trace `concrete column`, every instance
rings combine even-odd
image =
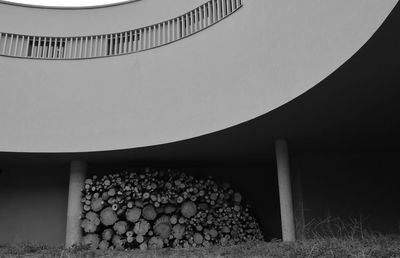
[[[294,217],[293,204],[291,184],[290,172],[289,157],[288,148],[286,140],[279,139],[275,143],[275,147],[277,163],[278,182],[279,190],[280,206],[281,214],[282,236],[283,241],[295,241],[295,228]]]
[[[70,176],[69,185],[68,204],[67,216],[66,235],[66,239],[65,246],[68,248],[75,244],[79,244],[81,239],[82,233],[80,225],[80,221],[82,212],[81,197],[81,190],[83,186],[87,171],[88,165],[86,161],[80,161],[76,160],[71,162],[70,167]]]

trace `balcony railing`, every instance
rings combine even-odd
[[[165,45],[179,40],[194,34],[211,26],[240,9],[243,5],[241,0],[211,0],[206,3],[178,17],[145,27],[123,32],[100,35],[69,37],[33,36],[10,33],[0,33],[0,55],[4,56],[37,59],[81,59],[105,57],[128,54],[147,50]]]

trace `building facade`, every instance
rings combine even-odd
[[[85,173],[105,173],[111,169],[144,166],[174,166],[195,174],[212,174],[217,177],[228,178],[247,195],[261,221],[266,237],[292,240],[304,236],[304,226],[311,218],[324,216],[371,215],[372,226],[381,231],[393,232],[400,217],[399,211],[390,204],[398,200],[399,190],[392,184],[398,179],[397,164],[398,123],[396,117],[400,110],[396,100],[396,66],[399,62],[398,38],[396,32],[399,13],[396,1],[353,0],[327,1],[169,0],[143,0],[89,8],[53,8],[29,6],[0,2],[0,234],[0,242],[38,242],[51,244],[72,243],[78,238],[74,226],[79,219],[79,190]]]

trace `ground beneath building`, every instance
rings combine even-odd
[[[58,257],[62,258],[89,257],[111,257],[122,258],[135,257],[139,258],[176,257],[247,257],[324,257],[364,257],[395,258],[400,257],[400,235],[391,235],[387,236],[379,235],[368,235],[362,238],[353,238],[350,236],[344,238],[328,237],[318,237],[308,240],[291,243],[285,243],[280,241],[264,242],[252,242],[244,244],[232,246],[204,248],[174,249],[166,249],[142,251],[119,251],[115,250],[103,251],[97,250],[95,251],[80,247],[69,249],[65,249],[61,247],[49,247],[38,245],[29,244],[7,245],[0,245],[0,257],[30,257],[35,258]]]

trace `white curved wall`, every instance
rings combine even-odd
[[[229,127],[261,115],[285,103],[314,86],[351,57],[372,35],[387,16],[397,1],[356,0],[302,1],[287,0],[281,1],[245,0],[243,9],[212,27],[188,38],[164,47],[130,55],[89,60],[61,61],[20,59],[0,57],[0,151],[49,152],[70,152],[108,150],[138,147],[177,141],[209,133]],[[66,35],[108,33],[135,28],[156,17],[150,18],[143,12],[133,19],[126,10],[133,11],[138,2],[114,7],[109,11],[114,14],[115,24],[109,18],[101,19],[97,12],[109,13],[107,8],[88,10],[88,17],[97,17],[96,20],[84,20],[85,15],[80,15],[78,21],[68,24],[68,13],[58,16],[51,10],[22,8],[0,5],[0,30],[31,34],[61,35],[55,26],[43,26],[46,22],[60,25]],[[192,9],[204,1],[190,1],[164,0],[174,7],[165,11],[168,15],[177,10],[176,16]],[[22,11],[35,26],[24,24],[2,26],[8,18],[2,15],[12,9],[20,15]],[[140,4],[152,6],[152,11],[162,1],[142,0]],[[160,18],[149,23],[170,19],[160,10]]]

